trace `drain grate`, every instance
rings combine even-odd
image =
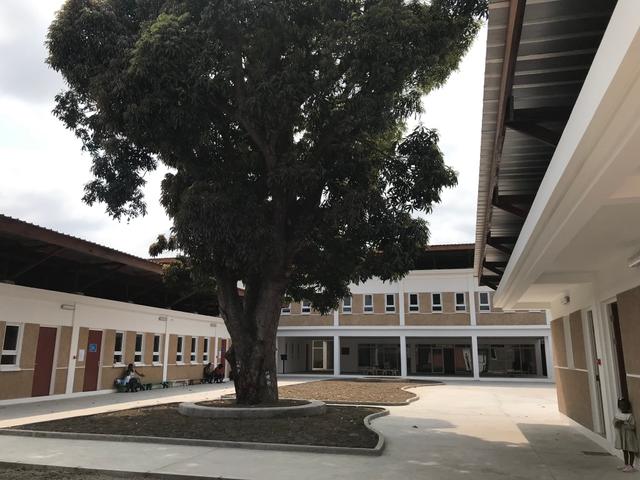
[[[593,456],[611,456],[611,454],[607,452],[593,451],[584,451],[582,452],[584,455]]]

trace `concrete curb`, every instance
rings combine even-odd
[[[327,408],[325,403],[317,400],[306,400],[306,404],[282,407],[221,407],[200,405],[192,402],[179,403],[178,412],[183,415],[193,417],[216,418],[267,418],[312,416],[319,415],[326,413]]]
[[[54,465],[36,464],[31,464],[16,462],[0,462],[0,467],[13,468],[17,469],[26,467],[55,468],[66,471],[87,474],[94,474],[109,475],[118,478],[128,479],[135,478],[139,478],[153,480],[195,480],[205,478],[213,480],[236,480],[232,478],[219,476],[213,477],[208,476],[206,477],[194,475],[169,474],[165,473],[143,472],[119,470],[96,469],[77,467],[67,467]]]
[[[165,437],[137,436],[105,434],[66,432],[55,432],[31,430],[9,429],[0,429],[0,435],[59,439],[143,443],[150,443],[170,445],[193,446],[198,446],[214,448],[238,448],[242,449],[280,451],[357,455],[374,456],[380,456],[384,450],[385,442],[383,434],[371,426],[371,420],[390,414],[388,409],[371,414],[364,418],[364,426],[378,436],[378,442],[374,448],[325,446],[252,442],[238,442],[219,440],[186,439]]]

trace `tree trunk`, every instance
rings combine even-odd
[[[284,285],[271,285],[258,291],[246,287],[244,299],[237,294],[237,288],[234,283],[226,288],[219,284],[219,297],[222,315],[231,336],[232,346],[225,356],[231,367],[236,393],[237,403],[251,405],[278,402],[276,349],[277,331],[280,315]]]

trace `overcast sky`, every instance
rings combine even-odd
[[[158,201],[160,189],[159,183],[164,173],[161,169],[148,176],[148,184],[145,190],[148,208],[148,216],[127,222],[117,222],[106,215],[103,205],[86,206],[81,200],[84,185],[90,178],[90,158],[81,151],[81,144],[51,113],[54,95],[64,88],[62,79],[44,64],[46,53],[44,42],[47,28],[63,0],[0,0],[0,213],[83,238],[140,256],[147,256],[148,246],[158,234],[168,231],[170,223]],[[459,171],[459,186],[445,192],[442,202],[429,217],[432,244],[474,242],[475,217],[480,140],[482,97],[486,29],[484,29],[460,67],[441,90],[431,93],[425,100],[425,113],[414,121],[439,130],[442,148],[447,163]]]

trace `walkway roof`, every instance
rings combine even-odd
[[[163,267],[160,263],[141,258],[107,247],[0,214],[0,281],[30,287],[62,292],[83,294],[88,296],[207,315],[218,315],[216,294],[204,294],[185,291],[177,291],[164,285],[162,277]]]
[[[616,4],[614,0],[490,0],[486,62],[474,269],[480,283],[494,288],[498,287],[530,209],[583,84]]]

